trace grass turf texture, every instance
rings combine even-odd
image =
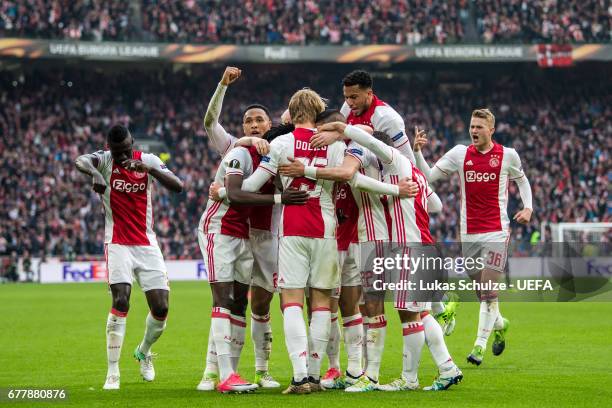
[[[170,311],[167,330],[152,350],[160,355],[155,361],[157,377],[153,383],[144,383],[131,353],[142,338],[146,313],[146,301],[138,288],[134,288],[121,361],[121,391],[101,390],[106,374],[105,326],[110,300],[105,284],[17,285],[0,285],[0,297],[4,306],[0,336],[0,388],[66,388],[69,398],[61,405],[98,406],[212,406],[235,407],[316,406],[339,407],[357,403],[364,407],[393,406],[401,403],[424,407],[525,406],[612,406],[612,372],[609,367],[612,356],[612,303],[506,303],[501,305],[502,312],[511,322],[506,351],[499,357],[494,357],[488,348],[483,364],[477,369],[464,361],[472,346],[477,327],[478,303],[460,303],[456,332],[446,340],[451,353],[464,373],[464,382],[445,392],[430,393],[423,391],[389,393],[377,392],[353,395],[338,390],[304,396],[282,396],[279,390],[260,390],[250,395],[222,395],[216,392],[199,392],[194,389],[202,375],[210,317],[211,293],[205,282],[177,282],[172,284]],[[402,343],[399,322],[395,313],[389,313],[387,340],[381,371],[381,380],[386,383],[400,374],[402,362]],[[282,334],[282,317],[275,297],[272,320],[274,337],[270,371],[285,387],[290,379],[291,369]],[[254,375],[254,356],[249,327],[239,371],[244,377],[252,379]],[[421,386],[429,385],[436,372],[428,350],[424,348],[419,377]],[[17,406],[40,406],[46,402],[20,402]]]

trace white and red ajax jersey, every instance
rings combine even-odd
[[[429,244],[434,243],[429,228],[429,216],[427,210],[427,202],[428,198],[433,192],[430,188],[426,179],[422,172],[417,168],[405,157],[399,154],[397,150],[392,150],[393,156],[391,163],[383,163],[385,170],[385,181],[392,184],[398,184],[400,179],[408,178],[419,184],[419,191],[416,197],[410,198],[391,197],[389,204],[389,209],[392,219],[392,229],[391,233],[392,241],[404,244],[416,243]]]
[[[519,156],[514,149],[505,147],[493,142],[493,148],[485,154],[481,153],[473,146],[457,145],[443,156],[435,165],[444,173],[448,175],[458,171],[461,183],[461,234],[475,234],[507,230],[509,226],[509,218],[507,214],[507,196],[509,180],[517,179],[525,176],[523,172]]]
[[[156,235],[153,229],[153,212],[152,203],[153,177],[146,173],[141,173],[127,170],[113,160],[110,151],[98,151],[92,155],[98,159],[98,171],[104,176],[107,187],[102,197],[105,214],[105,243],[109,243],[125,245],[157,245]],[[160,159],[155,155],[133,150],[132,158],[143,162],[148,166],[161,171],[169,171]]]
[[[378,241],[386,241],[390,238],[385,213],[387,203],[378,196],[361,191],[357,189],[352,189],[353,196],[359,209],[358,224],[358,232],[359,242]],[[384,181],[383,166],[374,153],[351,140],[348,146],[346,154],[356,158],[360,163],[360,167],[359,171],[366,176],[380,181]]]
[[[385,182],[392,184],[398,184],[400,179],[409,178],[420,186],[417,196],[413,198],[392,197],[387,206],[391,216],[391,240],[400,244],[429,244],[434,242],[429,230],[429,216],[427,212],[427,199],[433,193],[430,188],[424,175],[398,150],[371,136],[361,129],[353,126],[346,126],[345,135],[357,142],[368,147],[380,160],[383,166]]]
[[[249,219],[252,207],[248,205],[229,204],[226,200],[220,201],[214,201],[209,199],[205,210],[200,220],[199,228],[206,234],[218,233],[239,238],[249,238]],[[245,178],[251,175],[259,163],[260,157],[254,148],[236,147],[227,153],[223,158],[217,170],[214,181],[224,186],[225,176],[234,174],[239,175]]]
[[[412,162],[415,163],[414,155],[405,130],[405,125],[401,115],[385,102],[373,94],[372,103],[368,109],[359,116],[354,115],[346,102],[342,105],[341,112],[346,118],[347,123],[353,125],[367,125],[377,131],[385,132],[392,140],[395,147]]]
[[[283,205],[280,227],[280,236],[299,236],[313,238],[335,238],[337,221],[336,220],[333,191],[335,182],[326,180],[314,180],[304,177],[294,178],[281,176],[281,181],[284,189],[292,187],[309,192],[309,199],[305,205]],[[275,176],[280,164],[288,163],[286,157],[292,157],[301,161],[306,165],[320,167],[334,167],[342,165],[346,144],[340,142],[336,142],[328,146],[316,149],[310,147],[310,140],[314,133],[314,129],[298,128],[291,133],[277,137],[271,144],[271,149],[269,155],[262,158],[260,168]]]

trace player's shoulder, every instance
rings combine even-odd
[[[293,142],[294,138],[293,132],[289,132],[279,136],[274,139],[270,144],[271,146],[275,145],[276,146],[283,146]]]
[[[457,144],[450,150],[445,154],[448,155],[464,155],[467,151],[469,147],[469,146],[461,144]]]
[[[106,167],[112,164],[112,156],[110,151],[106,150],[99,150],[95,152],[90,154],[90,156],[92,156],[96,159],[98,160],[98,166],[96,167],[101,168]]]
[[[239,157],[244,157],[251,154],[249,154],[249,150],[247,147],[241,146],[234,146],[233,148],[229,150],[225,157],[225,159],[229,158],[230,157],[234,158]]]
[[[501,145],[499,146],[502,148],[504,155],[507,155],[511,157],[519,157],[518,153],[515,148],[514,148]]]
[[[389,117],[397,117],[401,118],[401,116],[394,108],[381,99],[377,98],[373,101],[374,105],[375,103],[374,116]]]

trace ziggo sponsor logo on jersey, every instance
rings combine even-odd
[[[143,191],[146,189],[146,183],[130,183],[120,179],[115,179],[112,184],[113,189],[122,192],[130,193],[134,192]]]
[[[467,171],[465,172],[465,176],[466,182],[487,182],[496,180],[497,176],[497,174],[492,172],[491,173],[483,172],[479,172],[471,170],[472,171]]]

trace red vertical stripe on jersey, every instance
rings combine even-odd
[[[210,223],[213,217],[218,210],[222,203],[221,201],[217,201],[216,203],[215,201],[207,211],[203,225],[203,233],[207,233]]]
[[[209,282],[215,282],[214,253],[214,234],[207,234],[207,238],[208,242],[207,247],[208,273]]]
[[[148,196],[147,192],[150,187],[147,173],[140,173],[127,170],[113,162],[110,180],[110,204],[113,220],[113,232],[112,243],[126,245],[151,245],[147,234],[147,210]],[[141,160],[142,156],[142,152],[138,151],[133,151],[132,158],[136,160]]]
[[[427,193],[425,190],[427,183],[425,177],[417,168],[413,166],[412,173],[412,177],[413,181],[417,182],[419,186],[419,191],[417,195],[414,199],[414,203],[416,223],[420,233],[421,239],[421,243],[425,244],[429,244],[434,242],[429,229],[429,216],[426,208],[423,204],[427,199]]]
[[[499,184],[504,152],[501,145],[494,143],[493,148],[485,154],[480,153],[472,144],[467,149],[463,165],[466,207],[466,225],[468,234],[472,234],[499,231],[502,229],[501,220],[501,213],[499,199]]]

